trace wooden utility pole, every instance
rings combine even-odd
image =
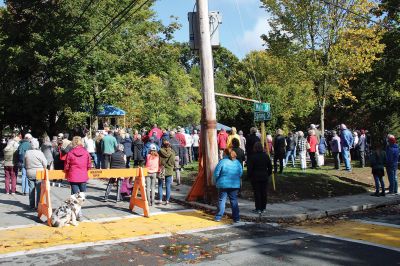
[[[216,117],[216,106],[214,88],[214,80],[213,65],[212,50],[210,38],[210,30],[208,10],[208,0],[196,0],[197,5],[199,32],[199,36],[200,48],[199,52],[200,56],[201,76],[202,88],[202,106],[201,129],[203,162],[206,180],[205,185],[206,186],[204,198],[207,201],[213,201],[216,197],[215,188],[212,177],[215,168],[218,162],[218,148],[217,144]]]

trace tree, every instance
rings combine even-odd
[[[379,42],[383,34],[379,26],[370,26],[370,10],[374,7],[374,3],[367,0],[344,0],[340,1],[306,0],[262,0],[263,6],[272,16],[270,22],[274,31],[271,35],[265,37],[268,43],[269,38],[277,40],[276,36],[286,36],[285,41],[293,44],[293,47],[299,47],[300,51],[296,57],[304,66],[304,70],[309,74],[313,81],[320,113],[321,130],[324,130],[325,112],[328,98],[334,95],[339,98],[343,91],[349,95],[349,80],[353,79],[358,73],[370,72],[372,63],[378,60],[377,56],[385,46]]]

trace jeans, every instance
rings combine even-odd
[[[97,170],[98,169],[97,166],[97,154],[95,153],[90,153],[92,159],[93,159],[94,166]]]
[[[15,193],[16,191],[16,183],[17,179],[15,173],[16,166],[6,166],[4,167],[5,175],[5,191],[7,194],[10,193]]]
[[[225,204],[227,196],[228,196],[230,201],[232,212],[232,218],[235,222],[240,220],[239,212],[239,208],[237,199],[239,188],[221,188],[223,189],[218,189],[219,197],[218,205],[218,209],[217,213],[215,217],[216,220],[220,220],[222,217],[225,211]]]
[[[340,153],[338,152],[332,152],[334,160],[335,169],[340,169]]]
[[[102,161],[103,161],[102,154],[103,153],[96,153],[96,158],[95,163],[96,169],[100,169],[103,168]]]
[[[385,194],[385,188],[384,181],[382,176],[374,176],[375,183],[376,189],[376,194],[378,194],[381,187],[382,193],[383,194]]]
[[[345,169],[349,171],[351,170],[350,157],[350,153],[349,148],[345,147],[343,147],[342,152],[344,162],[345,166]]]
[[[104,164],[102,165],[102,169],[109,169],[111,164],[111,154],[103,154],[103,158]]]
[[[291,158],[292,162],[292,167],[295,167],[295,150],[290,150],[286,152],[285,166],[287,166],[288,162],[289,162],[289,158]]]
[[[307,168],[306,157],[307,153],[306,155],[306,151],[300,151],[299,154],[300,161],[301,165],[301,169],[305,169]]]
[[[387,167],[387,171],[389,183],[389,193],[398,193],[398,189],[397,172],[397,166],[393,167]]]
[[[37,208],[38,206],[38,202],[40,198],[41,185],[41,181],[37,181],[36,178],[31,178],[27,177],[28,184],[29,188],[29,202],[30,208]]]
[[[27,175],[26,168],[24,167],[22,167],[21,174],[21,179],[22,193],[29,193],[30,186],[29,185]]]
[[[155,186],[157,175],[157,173],[149,173],[149,176],[146,176],[146,195],[148,203],[149,204],[153,204],[155,199]]]
[[[166,196],[166,201],[169,201],[170,199],[171,190],[172,176],[166,176],[165,178]],[[160,178],[158,178],[158,188],[159,200],[162,201],[163,193],[163,184],[164,180]]]
[[[259,211],[262,211],[266,209],[267,199],[267,180],[263,181],[258,181],[252,182],[253,192],[254,190],[255,205],[255,209]]]
[[[122,179],[110,178],[107,185],[105,194],[104,199],[107,200],[110,193],[112,189],[113,184],[116,182],[117,182],[117,189],[116,200],[117,202],[121,201],[121,191]]]
[[[79,192],[86,192],[86,182],[81,183],[71,182],[70,181],[71,189],[71,195],[75,194]]]

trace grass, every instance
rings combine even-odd
[[[274,192],[271,179],[268,188],[268,203],[276,203],[290,201],[296,201],[308,199],[318,199],[330,197],[359,194],[367,192],[369,187],[374,184],[370,168],[357,168],[357,162],[353,167],[353,171],[350,173],[346,171],[337,170],[333,169],[332,164],[328,158],[327,162],[328,166],[324,166],[319,169],[307,169],[305,172],[298,168],[285,168],[282,174],[277,174],[275,177],[276,190]],[[197,175],[198,167],[198,162],[186,166],[181,176],[182,183],[188,185],[192,185]],[[241,197],[246,199],[253,200],[253,192],[250,181],[247,178],[247,172],[245,168],[243,176],[243,181],[241,193]]]

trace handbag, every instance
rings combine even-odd
[[[158,177],[158,178],[163,179],[165,179],[165,167],[164,166],[160,166]]]

